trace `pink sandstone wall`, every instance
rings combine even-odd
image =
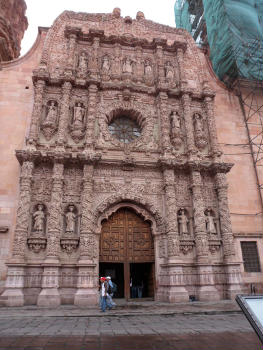
[[[33,94],[32,71],[38,64],[41,54],[46,31],[41,28],[38,37],[31,50],[23,57],[12,61],[8,63],[4,63],[0,75],[0,170],[0,227],[8,227],[8,232],[4,232],[0,233],[0,286],[2,289],[6,271],[5,262],[9,256],[15,224],[15,217],[17,206],[19,187],[18,178],[19,180],[19,164],[15,156],[15,150],[22,148],[30,121],[32,111],[33,99]]]

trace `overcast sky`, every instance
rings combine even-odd
[[[51,26],[54,20],[65,10],[71,10],[76,12],[99,13],[111,13],[115,7],[119,7],[121,10],[121,14],[123,17],[128,16],[135,18],[138,11],[144,12],[145,18],[153,21],[171,26],[175,26],[174,15],[174,6],[175,0],[163,0],[159,1],[155,0],[79,0],[25,0],[27,7],[26,14],[29,24],[28,28],[25,33],[22,43],[21,55],[24,55],[31,47],[36,39],[38,26],[47,27]]]

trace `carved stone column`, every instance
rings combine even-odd
[[[63,83],[62,90],[62,95],[61,106],[59,123],[57,137],[57,144],[62,147],[64,146],[65,140],[66,132],[69,116],[69,108],[70,96],[72,88],[72,84],[70,82],[66,81]]]
[[[63,178],[64,164],[55,161],[53,168],[53,182],[50,205],[48,223],[47,246],[46,257],[44,265],[44,270],[42,280],[42,289],[40,295],[39,293],[37,304],[40,306],[55,306],[60,305],[61,302],[58,290],[59,284],[59,261],[60,239],[62,224],[62,207],[63,185]]]
[[[138,81],[142,81],[142,78],[144,73],[143,69],[142,54],[142,47],[138,46],[134,49],[136,49],[136,58],[137,62],[136,69],[136,73],[135,73],[138,80]]]
[[[177,57],[179,70],[180,76],[181,89],[184,89],[187,85],[187,81],[185,76],[184,63],[184,55],[183,50],[182,48],[178,48],[177,51]]]
[[[198,286],[197,291],[198,300],[219,300],[220,298],[219,292],[217,290],[214,285],[215,284],[214,279],[213,269],[210,263],[209,264],[208,253],[209,249],[208,244],[208,239],[206,231],[205,215],[204,213],[205,209],[204,204],[202,193],[202,183],[201,176],[200,172],[196,170],[192,170],[191,174],[192,188],[193,209],[194,217],[194,227],[196,247],[197,263]]]
[[[208,96],[207,95],[204,99],[204,103],[206,111],[207,116],[207,120],[209,132],[211,149],[213,156],[219,156],[222,154],[221,153],[218,146],[218,140],[217,135],[215,122],[214,117],[214,102],[212,98]]]
[[[23,291],[25,270],[24,266],[25,262],[24,256],[25,256],[26,243],[27,239],[30,210],[31,198],[31,183],[33,166],[34,166],[32,161],[25,160],[22,165],[20,179],[20,194],[17,212],[17,218],[13,244],[13,254],[8,266],[8,270],[6,284],[6,288],[1,297],[4,297],[6,306],[20,306],[24,305],[24,296]]]
[[[73,33],[69,34],[68,54],[67,67],[69,69],[73,69],[74,61],[74,57],[76,46],[76,41],[77,37],[76,33]]]
[[[94,166],[90,164],[85,164],[83,171],[83,185],[81,201],[82,205],[80,231],[80,256],[78,264],[79,266],[77,287],[78,289],[75,295],[74,304],[80,306],[93,305],[98,302],[97,294],[96,273],[95,274],[96,267],[95,258],[97,261],[99,255],[98,248],[98,237],[94,234],[93,229],[93,170]]]
[[[184,286],[183,274],[183,270],[182,265],[180,266],[181,261],[180,256],[179,238],[178,234],[177,219],[176,215],[177,211],[174,183],[174,169],[164,169],[163,174],[164,175],[165,191],[166,217],[167,244],[167,248],[168,262],[166,268],[169,277],[168,280],[168,289],[166,293],[167,297],[167,301],[171,302],[184,301],[188,301],[189,296],[187,291]],[[164,287],[160,286],[160,294],[164,288]],[[177,277],[180,275],[180,278]]]
[[[40,79],[35,83],[34,90],[34,102],[32,115],[31,120],[29,135],[27,144],[30,145],[35,145],[38,139],[39,129],[39,125],[42,111],[43,99],[44,92],[45,86],[45,81]]]
[[[217,173],[215,177],[218,199],[218,206],[219,212],[221,233],[222,237],[225,268],[227,282],[226,291],[226,297],[230,299],[234,299],[236,294],[241,293],[241,276],[240,263],[235,261],[235,250],[233,240],[233,236],[231,224],[230,214],[228,204],[228,187],[225,173]]]
[[[94,147],[94,138],[95,124],[94,126],[96,114],[97,98],[98,87],[94,84],[91,84],[89,87],[88,103],[87,124],[86,131],[85,144],[85,148],[88,149],[93,149]]]
[[[170,135],[169,137],[170,131],[170,125],[168,111],[167,106],[168,98],[167,93],[163,92],[159,92],[159,105],[160,117],[162,138],[162,148],[164,153],[168,151],[169,151],[170,143]]]
[[[186,133],[186,141],[187,153],[191,156],[195,151],[194,134],[193,123],[191,115],[191,111],[190,107],[191,99],[190,95],[188,93],[184,93],[182,96],[182,102],[184,118]]]

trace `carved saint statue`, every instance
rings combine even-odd
[[[83,51],[79,57],[78,68],[78,70],[79,72],[84,75],[87,73],[87,57],[85,53]]]
[[[195,113],[194,116],[194,120],[195,132],[198,133],[203,133],[204,129],[203,131],[203,126],[202,117],[197,113]]]
[[[186,215],[185,214],[185,209],[180,209],[178,216],[179,229],[179,233],[182,234],[186,234],[190,233],[188,231],[188,223],[189,221]]]
[[[102,62],[102,69],[105,73],[109,72],[110,68],[110,62],[108,57],[107,55],[103,57]]]
[[[74,212],[74,207],[75,206],[71,205],[68,207],[68,211],[65,215],[66,223],[66,230],[64,230],[68,233],[74,233],[75,231],[76,214]]]
[[[38,232],[42,232],[44,231],[45,215],[44,210],[43,212],[44,207],[42,204],[38,204],[37,206],[37,210],[33,213],[33,230]]]
[[[206,229],[208,233],[215,234],[217,233],[215,223],[214,218],[212,214],[212,211],[211,210],[207,210],[206,219]]]
[[[170,82],[172,82],[174,79],[174,72],[173,67],[171,63],[171,62],[168,61],[165,66],[165,78]]]
[[[57,119],[57,109],[56,102],[52,100],[47,108],[48,108],[48,110],[46,118],[43,124],[43,125],[50,124],[55,124]]]
[[[175,131],[179,132],[180,130],[181,124],[180,117],[178,113],[178,112],[173,111],[170,118],[171,118],[171,122],[172,130]]]
[[[123,73],[130,73],[130,75],[133,71],[132,63],[133,63],[131,59],[130,58],[126,58],[123,63]]]
[[[72,125],[73,123],[73,127],[82,127],[84,122],[85,110],[80,102],[77,102],[74,108],[73,120]]]
[[[147,76],[151,76],[152,74],[152,68],[150,63],[149,60],[146,60],[145,63],[144,72],[145,70],[145,75]]]

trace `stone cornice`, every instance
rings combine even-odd
[[[165,169],[169,169],[180,170],[189,172],[192,171],[202,171],[211,172],[212,174],[229,172],[233,165],[232,163],[227,163],[223,162],[217,163],[212,161],[202,160],[191,161],[182,159],[160,157],[159,160],[155,160],[149,159],[148,161],[142,160],[137,160],[133,157],[122,159],[102,159],[100,152],[80,152],[72,153],[74,152],[45,151],[29,150],[16,150],[16,157],[21,165],[24,161],[41,162],[64,163],[96,164],[97,163],[108,165],[116,165],[121,167],[125,167],[131,170],[137,166],[150,167],[155,167]]]

